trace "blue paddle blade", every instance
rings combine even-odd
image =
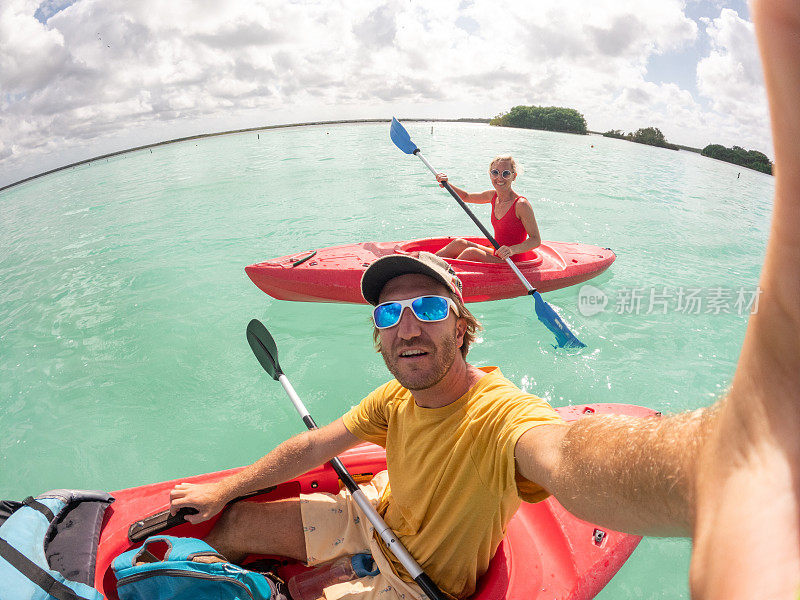
[[[539,320],[555,335],[557,343],[557,347],[574,348],[582,348],[586,346],[579,340],[575,336],[556,312],[541,296],[538,291],[533,291],[533,295],[535,303],[535,311]]]
[[[390,138],[396,146],[406,154],[413,154],[418,151],[417,146],[412,142],[408,133],[406,130],[397,119],[393,117],[390,129]]]

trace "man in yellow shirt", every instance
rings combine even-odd
[[[500,443],[496,452],[483,453],[482,442],[455,452],[467,469],[491,479],[485,487],[497,495],[498,504],[481,541],[470,539],[473,556],[457,558],[470,564],[457,579],[443,584],[454,594],[468,593],[494,543],[494,532],[514,507],[513,494],[526,495],[531,481],[554,495],[573,514],[615,529],[643,534],[694,536],[691,578],[693,598],[796,598],[800,587],[800,306],[800,116],[800,4],[795,0],[756,0],[752,11],[760,44],[773,125],[776,183],[773,225],[760,284],[762,292],[758,313],[751,317],[731,389],[724,400],[707,409],[656,419],[593,417],[562,425],[537,398],[519,398],[497,371],[483,372],[464,361],[464,341],[470,333],[448,282],[408,273],[388,280],[378,293],[381,302],[403,301],[398,322],[377,332],[385,360],[397,380],[371,394],[359,407],[325,427],[292,438],[237,475],[213,485],[178,485],[171,494],[173,511],[188,505],[200,511],[188,519],[196,523],[217,514],[230,498],[285,481],[325,462],[364,438],[386,442],[390,471],[401,441],[400,457],[417,443],[425,444],[418,463],[404,466],[397,477],[415,479],[417,469],[428,468],[426,453],[439,450],[425,433],[406,439],[392,425],[410,418],[411,428],[425,428],[441,411],[443,427],[448,427],[453,404],[472,418],[488,418]],[[300,501],[281,501],[267,504],[237,503],[223,515],[209,538],[233,559],[248,553],[277,554],[304,560],[308,557]],[[395,483],[387,490],[385,476],[375,483],[373,498],[417,554],[415,558],[433,573],[437,568],[429,546],[448,547],[440,532],[454,529],[437,503],[443,498],[455,502],[454,513],[463,514],[463,507],[444,490],[432,492],[438,481],[425,481],[422,497],[411,497]],[[449,306],[445,319],[421,321],[407,301],[425,294],[447,296],[457,307]],[[534,414],[497,415],[481,392],[497,384],[513,409],[530,403]],[[383,573],[394,575],[382,550],[369,546]],[[458,465],[441,471],[444,478],[458,478]],[[430,530],[431,541],[414,536]],[[481,429],[469,427],[466,440]],[[486,509],[485,497],[473,500]],[[437,454],[430,462],[448,460]],[[510,460],[514,460],[512,485]]]
[[[172,493],[173,507],[193,506],[201,510],[200,518],[209,518],[242,490],[282,482],[320,464],[364,440],[386,447],[387,471],[363,488],[393,532],[436,584],[455,599],[468,597],[485,571],[522,499],[536,503],[549,495],[543,488],[519,476],[514,453],[521,436],[536,428],[564,424],[547,402],[519,390],[494,367],[476,368],[465,360],[479,324],[461,300],[461,283],[447,263],[434,254],[420,253],[419,257],[392,255],[379,259],[367,269],[362,280],[362,294],[375,307],[376,342],[388,368],[396,378],[369,394],[360,404],[326,427],[294,437],[251,467],[217,484],[206,486],[179,485]],[[225,513],[206,541],[232,560],[238,560],[251,553],[279,554],[313,564],[364,551],[371,552],[381,573],[325,592],[328,600],[341,597],[368,599],[393,597],[426,598],[420,589],[356,510],[348,493],[335,496],[324,494],[301,495],[300,500],[266,504],[237,504]]]
[[[378,510],[390,528],[438,586],[455,597],[467,597],[474,592],[477,579],[487,568],[521,499],[535,503],[549,496],[540,486],[517,478],[514,452],[520,436],[535,427],[562,422],[557,413],[543,400],[524,393],[504,378],[497,367],[477,368],[466,362],[466,354],[478,323],[462,303],[459,281],[442,258],[423,252],[416,258],[399,255],[380,258],[364,274],[361,291],[368,302],[377,305],[374,314],[378,344],[385,363],[396,379],[375,390],[343,417],[343,425],[353,436],[385,447],[390,485],[381,490]],[[378,548],[405,580],[411,580],[400,564],[382,545]]]

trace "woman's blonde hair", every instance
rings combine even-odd
[[[461,350],[462,357],[466,358],[470,347],[474,341],[478,331],[482,329],[482,325],[477,319],[466,307],[461,298],[456,295],[451,293],[449,295],[456,305],[459,317],[465,320],[467,325],[460,350]],[[380,336],[379,331],[376,327],[373,327],[373,341],[377,352],[381,352]]]
[[[512,172],[517,174],[521,174],[523,170],[521,166],[522,165],[518,165],[512,155],[508,154],[501,154],[503,155],[498,155],[493,158],[490,163],[490,170],[494,164],[501,161],[507,161],[511,163],[511,168]]]

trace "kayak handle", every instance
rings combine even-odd
[[[314,250],[304,257],[301,258],[297,260],[292,263],[292,268],[296,267],[312,258],[313,257],[317,254],[317,250]]]
[[[135,522],[129,527],[128,534],[128,538],[131,543],[137,543],[143,541],[147,538],[187,522],[185,516],[198,513],[197,509],[186,507],[181,509],[173,516],[168,509]]]
[[[185,517],[198,513],[197,509],[190,507],[183,507],[174,515],[170,514],[170,510],[168,509],[142,519],[136,521],[130,525],[128,532],[128,538],[131,543],[138,543],[153,535],[155,535],[177,526],[188,522]],[[271,487],[255,491],[238,497],[225,505],[228,506],[240,500],[271,492],[277,487],[272,485]]]

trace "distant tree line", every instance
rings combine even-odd
[[[738,146],[728,148],[718,144],[710,144],[705,147],[700,154],[735,164],[772,175],[773,165],[767,156],[760,152],[753,150],[746,150]]]
[[[669,143],[662,132],[657,128],[653,127],[639,128],[637,131],[625,134],[622,130],[610,130],[604,133],[603,136],[621,139],[643,144],[666,148],[676,150],[680,149],[677,145]]]
[[[573,108],[516,105],[507,112],[498,115],[489,121],[489,125],[533,129],[582,134],[587,134],[587,124],[583,115]],[[773,165],[765,154],[754,150],[746,150],[738,146],[727,148],[718,144],[710,144],[701,151],[702,155],[718,159],[766,173],[772,174]],[[657,127],[645,127],[629,133],[614,129],[604,132],[602,136],[621,139],[643,144],[675,150],[682,148],[667,141],[663,133]],[[683,147],[695,151],[698,149]]]
[[[518,105],[490,120],[490,125],[509,127],[514,127],[543,130],[581,134],[587,134],[587,125],[584,116],[575,109],[551,106],[547,107]]]

